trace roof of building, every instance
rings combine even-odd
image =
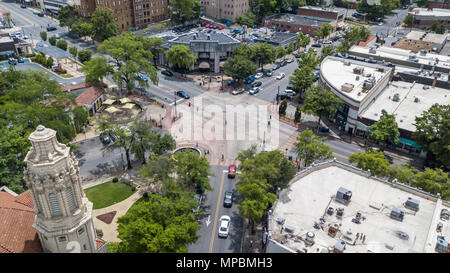
[[[400,81],[396,81],[390,83],[383,92],[379,95],[377,99],[361,113],[361,117],[376,121],[380,118],[383,109],[389,113],[394,115],[399,128],[412,132],[416,132],[416,128],[414,125],[416,116],[420,116],[423,112],[427,110],[434,104],[450,104],[450,90],[430,86],[416,83],[412,83]],[[394,94],[398,94],[399,100],[394,102]]]
[[[291,40],[295,40],[295,38],[297,35],[297,33],[278,32],[279,31],[275,32],[272,32],[271,35],[263,36],[261,34],[261,38],[256,39],[253,41],[258,42],[269,42],[279,44],[283,44],[281,43],[287,42]]]
[[[33,209],[33,204],[31,200],[31,193],[29,190],[17,196],[12,195],[8,192],[0,192],[0,253],[38,253],[42,252],[42,248],[38,236],[37,232],[32,226],[35,217],[35,213]]]
[[[367,36],[369,37],[365,40],[367,41],[360,41],[358,45],[359,46],[365,47],[368,44],[373,40],[377,38],[376,36]]]
[[[445,34],[440,34],[422,31],[410,31],[405,37],[406,39],[415,40],[421,40],[425,42],[429,42],[438,44],[442,44],[446,42],[447,35]]]
[[[331,8],[327,7],[313,6],[302,6],[298,8],[300,9],[304,9],[317,10],[331,12],[345,12],[346,10],[347,9],[335,7]]]
[[[62,90],[65,91],[71,90],[71,91],[84,88],[92,86],[90,84],[85,82],[86,83],[81,83],[79,84],[66,86],[62,87]]]
[[[414,15],[421,16],[426,16],[430,17],[430,20],[433,17],[450,17],[450,10],[448,9],[440,9],[436,8],[432,9],[424,8],[414,8],[410,13]]]
[[[290,183],[288,188],[280,192],[279,198],[273,206],[268,225],[269,236],[292,250],[300,252],[326,252],[334,247],[339,240],[347,242],[345,252],[363,253],[368,252],[435,252],[434,248],[439,234],[447,238],[450,234],[450,226],[446,221],[440,233],[435,230],[439,220],[439,212],[444,208],[449,206],[448,202],[436,198],[436,197],[399,183],[394,186],[389,182],[368,176],[368,173],[349,165],[332,160],[309,167],[298,174]],[[335,201],[335,195],[340,186],[353,192],[350,202],[346,205]],[[403,206],[410,196],[420,201],[420,206],[417,212]],[[390,214],[393,208],[400,208],[406,212],[402,221],[391,219]],[[282,227],[275,219],[284,218],[283,227],[289,226],[293,228],[293,232],[286,237],[287,231],[280,232]],[[328,235],[329,226],[335,226],[338,230],[335,237]],[[343,217],[338,219],[335,211],[339,208],[344,208]],[[314,238],[314,244],[308,246],[305,239],[309,232],[308,238]],[[357,212],[361,214],[360,223],[355,223],[352,219],[356,217]],[[363,244],[360,236],[353,245],[357,235],[364,234],[365,239]],[[333,214],[329,215],[327,211],[329,207],[335,208]],[[314,228],[315,223],[319,224],[318,229]],[[323,224],[319,221],[323,216]]]
[[[323,18],[317,18],[313,19],[309,17],[301,15],[291,14],[276,14],[274,15],[269,17],[270,19],[294,24],[312,26],[320,26],[324,23],[333,21],[334,20]]]
[[[76,98],[76,103],[79,105],[90,105],[95,102],[95,100],[99,98],[104,93],[104,89],[101,87],[93,86],[89,88]]]
[[[330,85],[347,97],[349,97],[355,101],[360,102],[369,94],[372,89],[367,90],[363,88],[365,80],[375,77],[375,83],[378,83],[382,79],[387,76],[391,68],[376,64],[372,64],[359,61],[328,56],[330,57],[325,58],[320,65],[320,73],[322,78]],[[363,69],[363,74],[355,74],[354,69]],[[344,91],[344,85],[348,86],[350,91]],[[383,68],[383,71],[378,70]]]
[[[198,41],[209,42],[216,42],[225,44],[228,43],[239,43],[241,42],[224,33],[212,31],[213,32],[207,33],[202,32],[198,32],[188,33],[177,37],[171,40],[171,42],[180,43],[189,43]]]

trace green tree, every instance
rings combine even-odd
[[[235,80],[240,81],[255,73],[257,69],[257,67],[252,61],[241,55],[235,55],[237,56],[227,58],[223,66],[223,68],[225,75],[232,77],[234,81]]]
[[[332,152],[331,147],[323,143],[326,141],[326,138],[316,136],[311,130],[307,129],[299,133],[297,137],[297,140],[294,145],[299,158],[303,161],[306,167],[310,165],[315,161],[320,160],[324,160],[332,158]]]
[[[68,43],[66,43],[68,42],[62,39],[61,39],[57,41],[56,46],[61,49],[65,51],[67,50]]]
[[[417,170],[415,170],[406,165],[399,166],[395,165],[393,165],[389,167],[388,172],[388,176],[389,180],[397,179],[398,182],[406,184],[412,184],[415,178],[415,174],[417,173]]]
[[[88,49],[83,49],[85,50],[80,50],[78,53],[78,59],[81,63],[85,64],[84,63],[90,60],[92,55],[92,51]]]
[[[159,184],[161,185],[161,192],[164,197],[170,192],[175,190],[174,183],[174,179],[172,175],[174,168],[175,170],[176,162],[173,157],[163,156],[153,156],[149,158],[149,162],[140,169],[138,171],[139,174],[145,177],[150,179],[150,184],[156,185]]]
[[[285,116],[287,108],[287,101],[285,100],[283,100],[280,105],[279,108],[279,115],[281,116]]]
[[[342,101],[329,91],[325,89],[321,86],[313,85],[306,90],[306,98],[303,106],[302,107],[302,112],[303,112],[317,116],[319,118],[318,125],[320,126],[321,117],[325,116],[329,116],[329,115],[337,110]]]
[[[46,41],[47,39],[47,32],[43,31],[44,32],[40,32],[40,36],[43,41]]]
[[[437,33],[438,34],[444,34],[446,31],[446,24],[444,23],[439,23],[436,21],[434,21],[431,26],[430,30],[433,32]]]
[[[296,109],[294,121],[297,125],[297,123],[301,122],[301,106],[299,105],[298,104]]]
[[[56,44],[56,40],[57,40],[55,36],[53,36],[49,38],[49,43],[53,46],[57,45]]]
[[[147,151],[150,151],[151,147],[151,143],[153,132],[150,127],[152,127],[150,123],[142,122],[134,119],[130,127],[132,134],[134,133],[134,140],[131,146],[131,151],[134,156],[142,161],[142,164],[146,165],[146,159],[145,155]]]
[[[399,132],[397,123],[394,116],[389,114],[383,109],[381,113],[380,119],[371,126],[371,137],[375,140],[381,142],[397,144],[399,140],[400,133]]]
[[[236,19],[237,24],[241,25],[241,26],[245,25],[250,27],[257,23],[257,19],[258,19],[256,15],[251,12],[248,12],[237,16]]]
[[[116,125],[112,125],[112,126],[109,130],[108,128],[108,133],[114,135],[115,139],[115,140],[111,145],[107,146],[107,149],[110,150],[120,149],[124,149],[126,158],[127,166],[128,170],[133,168],[131,164],[131,158],[130,156],[131,150],[135,141],[136,133],[135,131],[132,132],[129,128],[127,131],[127,129],[123,127],[119,127]]]
[[[372,174],[377,176],[384,177],[389,174],[389,161],[385,157],[383,152],[371,149],[365,152],[366,153],[361,153],[361,152],[350,155],[349,160],[350,163],[356,163],[358,168],[365,170],[370,170]]]
[[[192,53],[190,47],[189,47],[185,45],[173,45],[166,53],[166,57],[170,65],[174,67],[177,70],[184,71],[188,71],[195,64],[196,60],[195,56]]]
[[[77,47],[73,46],[74,47],[69,47],[69,53],[71,53],[76,59],[78,52],[78,51]]]
[[[275,48],[267,43],[257,43],[257,44],[253,46],[254,53],[255,58],[259,65],[263,73],[264,73],[263,65],[271,63],[274,62],[276,57],[276,52]]]
[[[403,21],[407,27],[412,28],[412,27],[414,23],[414,16],[412,14],[408,14],[404,19]]]
[[[446,169],[450,169],[450,147],[449,143],[450,135],[450,105],[443,105],[435,104],[422,113],[423,114],[415,118],[415,123],[416,131],[413,138],[420,144],[424,146],[426,150],[430,152],[444,165]]]
[[[143,44],[145,49],[150,51],[152,53],[153,57],[153,64],[155,67],[156,69],[157,65],[157,61],[162,53],[164,52],[164,48],[163,50],[162,45],[163,42],[161,38],[153,37],[152,38],[144,39],[143,40]]]
[[[89,116],[88,110],[83,106],[77,106],[73,111],[74,126],[75,126],[77,132],[81,132],[82,127],[88,122]]]
[[[296,40],[295,45],[296,43],[296,48],[301,47],[306,47],[310,42],[310,37],[309,37],[301,32],[300,31],[296,37],[295,38]]]
[[[178,24],[184,24],[188,21],[197,19],[200,17],[201,9],[201,3],[197,0],[174,0],[176,1],[171,1],[168,7],[168,13],[171,20],[172,21]]]
[[[311,51],[307,53],[301,52],[300,54],[301,58],[297,60],[299,67],[306,66],[308,66],[313,69],[319,65],[321,61],[321,57],[316,54],[316,52],[312,51]]]
[[[136,79],[139,73],[143,73],[148,75],[150,79],[154,84],[158,83],[157,71],[151,63],[153,57],[150,51],[144,49],[144,41],[150,38],[139,38],[130,32],[125,32],[119,37],[112,37],[102,43],[98,48],[99,52],[108,54],[112,59],[108,61],[108,66],[110,67],[113,81],[117,84],[120,89],[126,87],[129,93],[135,86]],[[143,87],[147,87],[149,83],[139,78],[138,81],[139,86]]]
[[[318,31],[315,31],[315,33],[318,37],[322,39],[328,36],[331,32],[333,28],[333,26],[328,23],[323,23],[320,27]]]
[[[158,132],[153,135],[151,141],[152,139],[152,144],[151,149],[152,153],[153,153],[158,156],[162,155],[168,151],[175,149],[176,145],[176,143],[172,136],[169,134],[165,134],[163,135]]]
[[[102,42],[108,39],[117,35],[118,33],[118,25],[115,19],[114,10],[107,8],[97,7],[91,17],[91,23],[93,27],[93,35],[95,39]]]
[[[233,57],[235,57],[239,56],[246,59],[253,60],[255,57],[255,49],[246,44],[241,44],[240,46],[236,47],[233,51]]]
[[[82,22],[84,21],[79,21],[79,22],[72,25],[72,32],[77,34],[81,36],[82,40],[83,39],[86,37],[92,37],[95,35],[95,31],[94,26],[92,23]]]
[[[414,181],[413,186],[422,188],[424,191],[429,192],[435,194],[440,193],[442,198],[446,199],[450,198],[450,181],[448,177],[448,173],[445,172],[441,169],[437,169],[425,168],[425,172],[419,172],[417,173]]]
[[[198,237],[197,232],[200,228],[200,224],[198,223],[192,210],[196,207],[196,201],[187,193],[183,193],[178,199],[156,195],[150,195],[148,201],[144,200],[132,206],[126,214],[118,219],[118,237],[121,241],[118,243],[117,250],[122,253],[186,253],[188,244],[194,243]]]
[[[280,58],[284,57],[287,53],[286,48],[285,50],[284,46],[280,46],[276,48],[276,58]]]
[[[189,151],[182,152],[176,153],[175,152],[174,157],[177,163],[175,169],[177,176],[177,181],[188,188],[193,189],[198,185],[202,190],[212,190],[212,189],[209,183],[209,176],[213,175],[210,171],[210,164],[205,157],[203,157],[196,153]]]
[[[54,62],[53,58],[49,56],[46,61],[46,67],[47,67],[49,68],[53,66]]]
[[[323,59],[328,56],[333,54],[334,53],[333,51],[333,47],[331,46],[324,46],[322,49],[322,59]]]
[[[294,47],[292,43],[290,44],[289,44],[288,48],[286,50],[287,54],[292,54],[294,50]]]
[[[74,25],[77,21],[81,20],[81,17],[78,13],[73,6],[63,6],[58,9],[58,20],[61,27],[65,27],[66,26],[70,28],[71,30],[73,23]]]
[[[294,90],[298,91],[303,92],[308,88],[311,86],[314,81],[314,75],[313,68],[305,65],[296,69],[290,78],[290,83],[292,86]]]
[[[86,75],[85,82],[91,83],[93,85],[103,85],[103,78],[109,74],[114,72],[112,67],[107,64],[108,60],[104,57],[96,57],[84,63],[84,65],[81,69]]]

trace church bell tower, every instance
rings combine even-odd
[[[87,198],[82,190],[80,177],[76,159],[67,146],[58,142],[56,138],[56,131],[40,125],[29,137],[32,147],[25,158],[26,166],[24,173],[24,178],[31,193],[36,214],[33,226],[38,232],[41,244],[44,252],[59,253],[75,252],[82,253],[98,253],[96,234],[92,219],[92,203]]]

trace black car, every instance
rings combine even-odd
[[[262,82],[258,81],[252,83],[252,87],[258,87],[262,85]]]
[[[181,97],[185,99],[189,99],[190,97],[185,91],[181,90],[179,91],[177,91],[176,94]]]
[[[24,63],[24,61],[23,57],[19,57],[18,60],[19,63]]]
[[[294,56],[296,57],[294,58],[300,58],[301,57],[300,53],[296,53]]]
[[[44,17],[44,13],[41,12],[39,13],[38,14],[39,17]]]
[[[101,142],[105,145],[109,144],[111,141],[111,139],[109,135],[107,134],[101,134],[100,137]]]
[[[174,75],[173,74],[172,72],[167,70],[164,70],[160,73],[162,74],[170,77]]]
[[[25,9],[27,7],[24,3],[23,5],[22,3],[21,8]]]
[[[11,65],[16,65],[17,64],[17,60],[14,58],[9,58],[8,63]]]
[[[232,207],[233,191],[226,191],[225,194],[223,205],[225,207]]]
[[[288,100],[292,100],[293,96],[292,98],[292,95],[288,94],[281,94],[280,96],[280,100],[286,100],[284,99]]]
[[[311,47],[321,48],[321,44],[317,43],[316,44],[312,44]]]
[[[280,64],[280,66],[286,66],[287,65],[287,61],[283,60]]]
[[[53,26],[47,26],[46,30],[47,28],[47,31],[52,31],[57,30],[57,28]]]

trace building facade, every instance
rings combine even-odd
[[[414,8],[411,13],[414,17],[414,23],[413,27],[424,29],[430,28],[434,22],[445,23],[446,29],[450,29],[450,9],[432,8]]]
[[[346,10],[341,8],[326,8],[311,6],[304,6],[298,8],[297,13],[299,15],[306,16],[312,19],[320,18],[323,19],[328,19],[332,20],[331,23],[334,27],[340,26],[344,24],[344,22]]]
[[[323,23],[328,23],[332,24],[333,20],[324,18],[312,18],[308,16],[299,15],[291,14],[276,14],[262,19],[262,26],[270,28],[276,31],[288,31],[296,33],[299,32],[313,36],[315,36],[315,32],[318,31]]]
[[[86,253],[106,252],[106,243],[96,236],[92,218],[93,204],[87,198],[81,186],[81,180],[76,158],[67,146],[58,142],[56,138],[56,131],[40,125],[28,138],[32,143],[32,147],[25,158],[26,166],[24,173],[24,179],[31,193],[35,215],[33,226],[37,231],[44,252],[59,253],[77,252]]]
[[[432,1],[428,1],[427,4],[427,8],[431,8],[450,9],[450,0],[434,0]]]
[[[232,22],[235,22],[237,16],[249,12],[250,8],[248,0],[200,0],[205,16],[210,17],[216,19],[225,19]]]

